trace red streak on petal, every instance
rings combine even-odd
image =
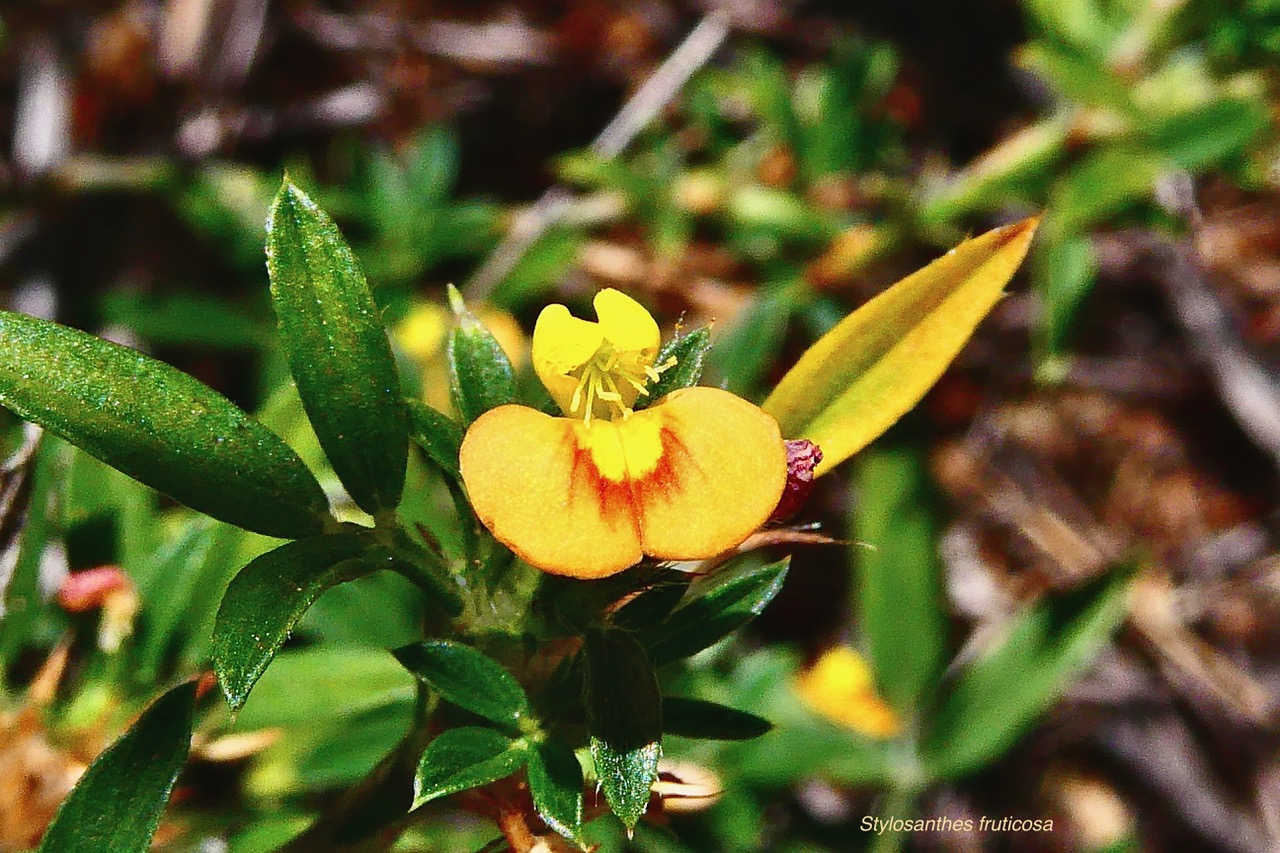
[[[605,477],[598,468],[589,448],[581,446],[573,438],[568,439],[573,460],[569,493],[571,501],[580,498],[595,501],[603,518],[616,526],[630,525],[638,540],[642,541],[643,508],[652,502],[661,500],[670,501],[677,499],[682,491],[682,470],[696,465],[682,441],[670,428],[663,426],[659,432],[661,451],[656,466],[640,478],[634,480],[629,473],[620,481]]]

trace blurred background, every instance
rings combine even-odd
[[[307,448],[297,407],[277,394],[287,374],[273,336],[262,246],[266,208],[285,170],[340,221],[394,329],[411,385],[439,396],[444,284],[454,282],[516,355],[546,301],[585,304],[599,287],[619,287],[655,310],[665,331],[716,322],[707,381],[759,400],[806,346],[871,295],[974,233],[1044,211],[1037,242],[1010,292],[925,402],[871,449],[820,483],[800,520],[871,547],[802,546],[782,594],[745,634],[671,677],[695,692],[773,718],[779,729],[755,743],[669,745],[669,752],[715,774],[725,792],[713,807],[661,814],[629,843],[635,850],[855,850],[888,843],[860,828],[906,772],[872,687],[866,713],[837,720],[806,707],[800,674],[832,647],[868,647],[869,578],[896,571],[937,592],[930,613],[902,612],[901,643],[936,648],[942,680],[1031,613],[1051,620],[1058,605],[1128,572],[1113,619],[1073,617],[1071,633],[986,697],[993,721],[954,768],[915,790],[919,817],[1053,819],[1053,832],[918,831],[901,842],[919,851],[1280,850],[1280,561],[1280,149],[1276,132],[1280,20],[1278,0],[899,0],[862,3],[638,0],[325,2],[321,0],[30,0],[0,5],[0,307],[51,318],[143,349],[199,377]],[[0,574],[6,606],[0,632],[0,851],[28,849],[73,775],[166,678],[201,669],[216,595],[252,544],[188,517],[66,446],[35,467],[38,522],[12,523],[11,474],[26,464],[21,425],[0,411]],[[358,779],[397,738],[412,688],[384,649],[413,636],[405,588],[376,579],[331,591],[308,616],[293,651],[276,661],[237,723],[210,720],[160,841],[165,850],[267,851],[299,829],[332,792]],[[54,595],[71,569],[120,565],[132,598],[83,613]],[[401,841],[402,850],[479,850],[494,837],[491,828],[445,810]],[[871,638],[878,691],[895,703],[894,674]],[[606,850],[627,845],[619,829],[601,827]]]

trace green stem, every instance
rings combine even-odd
[[[880,816],[882,820],[891,821],[895,819],[908,820],[912,815],[917,792],[903,787],[895,787],[890,789]],[[898,853],[902,850],[908,833],[891,828],[877,834],[870,849],[870,853]]]

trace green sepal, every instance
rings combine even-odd
[[[272,298],[281,335],[304,408],[331,465],[356,504],[371,515],[396,508],[401,498],[406,472],[408,445],[408,421],[397,369],[378,306],[351,249],[330,217],[286,177],[271,209],[267,225],[267,256]]]
[[[494,336],[463,303],[456,289],[449,287],[449,298],[456,317],[456,322],[448,337],[446,350],[449,372],[451,394],[456,408],[465,424],[469,424],[486,411],[515,401],[515,377],[511,362]]]

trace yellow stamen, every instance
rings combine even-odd
[[[577,382],[572,395],[569,414],[581,417],[588,426],[592,419],[596,400],[606,403],[625,419],[634,411],[620,387],[620,383],[630,386],[638,396],[649,397],[649,384],[659,379],[662,373],[678,363],[674,355],[658,366],[648,364],[641,353],[619,354],[608,341],[603,341],[594,355],[584,364],[570,374]]]

